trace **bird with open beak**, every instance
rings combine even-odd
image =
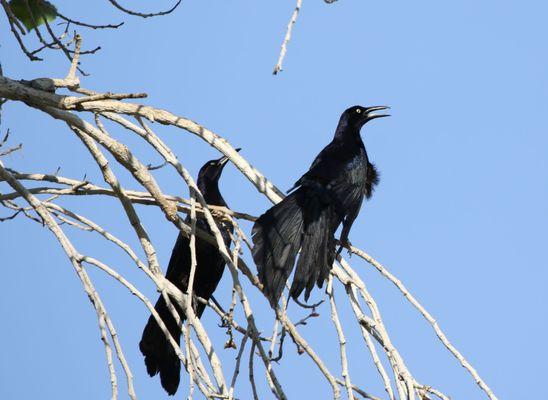
[[[379,180],[375,166],[370,162],[360,134],[361,128],[371,120],[389,116],[378,112],[390,108],[385,106],[364,107],[360,106],[353,106],[344,111],[341,116],[332,141],[319,153],[308,170],[289,191],[289,195],[262,215],[255,223],[252,232],[252,238],[254,243],[253,257],[258,269],[258,276],[263,286],[263,291],[273,307],[276,306],[288,278],[296,264],[296,269],[290,291],[290,296],[296,299],[305,289],[305,301],[316,283],[320,288],[328,277],[337,253],[335,233],[342,222],[343,226],[339,241],[341,247],[349,245],[348,237],[351,227],[359,212],[364,198],[369,198]],[[299,250],[300,254],[296,263]]]

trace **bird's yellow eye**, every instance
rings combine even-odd
[[[211,166],[215,165],[215,162],[210,162],[209,165]]]
[[[362,111],[362,110],[358,108],[357,110],[356,108],[356,113],[361,113]]]

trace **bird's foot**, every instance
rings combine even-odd
[[[352,245],[350,241],[349,240],[339,241],[339,248],[337,252],[337,257],[341,253],[343,248],[347,248],[346,249],[348,252],[348,256],[350,257],[352,256],[352,252],[351,249]]]

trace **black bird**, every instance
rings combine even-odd
[[[258,269],[258,276],[263,286],[264,293],[275,309],[286,282],[293,269],[299,248],[301,250],[289,295],[296,300],[305,288],[305,300],[307,300],[315,283],[321,288],[328,276],[335,258],[344,245],[349,244],[348,237],[352,225],[358,214],[364,197],[369,198],[379,180],[374,164],[370,163],[360,133],[362,126],[372,119],[388,116],[387,114],[375,114],[373,112],[389,108],[384,106],[369,107],[353,106],[344,111],[337,126],[333,140],[318,154],[308,171],[295,184],[288,192],[288,196],[261,216],[254,224],[252,232],[254,245],[253,257]],[[336,254],[335,231],[343,223],[340,239],[340,248]]]
[[[162,386],[170,396],[175,394],[179,385],[181,364],[178,357],[152,315],[145,326],[139,346],[141,351],[144,356],[148,374],[152,377],[159,372]],[[223,274],[225,263],[217,248],[209,243],[197,237],[195,244],[197,262],[193,286],[193,295],[208,300],[215,290]],[[189,239],[180,232],[173,249],[166,274],[166,278],[179,288],[183,293],[187,291],[191,265],[191,256],[189,244]],[[227,156],[216,160],[212,160],[203,165],[199,172],[197,184],[207,204],[228,207],[219,190],[218,183],[224,167],[228,160]],[[154,307],[162,319],[175,341],[180,344],[181,330],[168,309],[164,299],[161,295]],[[211,231],[205,217],[196,217],[196,227],[211,233]],[[205,305],[194,298],[192,304],[194,311],[198,318],[202,315]],[[224,226],[221,231],[225,244],[229,247],[232,227]],[[177,304],[173,304],[182,320],[186,319],[185,311]],[[187,222],[191,221],[188,216]]]

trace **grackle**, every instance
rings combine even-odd
[[[180,375],[180,360],[158,325],[155,319],[151,316],[145,326],[139,346],[144,357],[148,375],[153,376],[159,372],[162,386],[170,396],[175,394],[179,385]],[[196,267],[193,286],[193,295],[209,301],[222,276],[225,266],[225,261],[215,246],[197,237],[195,244],[197,262]],[[191,256],[189,244],[189,239],[180,232],[173,249],[165,277],[183,292],[187,291],[191,265]],[[199,172],[197,185],[208,205],[227,206],[219,190],[218,183],[224,167],[228,160],[227,156],[216,160],[212,160],[203,165]],[[164,299],[161,295],[156,304],[155,308],[175,341],[179,344],[180,340],[181,330],[168,309]],[[192,305],[195,313],[198,318],[202,315],[206,305],[193,298]],[[196,221],[196,227],[211,233],[211,231],[205,217],[197,216]],[[225,244],[230,246],[230,237],[229,230],[232,234],[232,228],[224,226],[221,231]],[[186,313],[178,304],[173,303],[182,321],[186,319]],[[191,222],[189,217],[186,222]]]
[[[295,184],[288,192],[288,196],[264,213],[255,223],[252,230],[252,237],[254,244],[253,257],[258,269],[258,276],[262,284],[265,296],[269,299],[271,306],[275,308],[288,278],[292,271],[299,251],[301,250],[289,295],[296,300],[304,289],[306,301],[315,283],[321,288],[328,276],[335,258],[340,252],[343,246],[349,245],[348,237],[351,227],[359,212],[364,197],[369,198],[379,180],[378,174],[374,165],[370,163],[360,133],[362,126],[372,119],[389,116],[373,112],[390,108],[383,106],[370,107],[354,106],[344,111],[340,118],[333,140],[318,154],[308,171]],[[336,253],[335,233],[342,221],[343,226],[340,237],[340,247]]]

